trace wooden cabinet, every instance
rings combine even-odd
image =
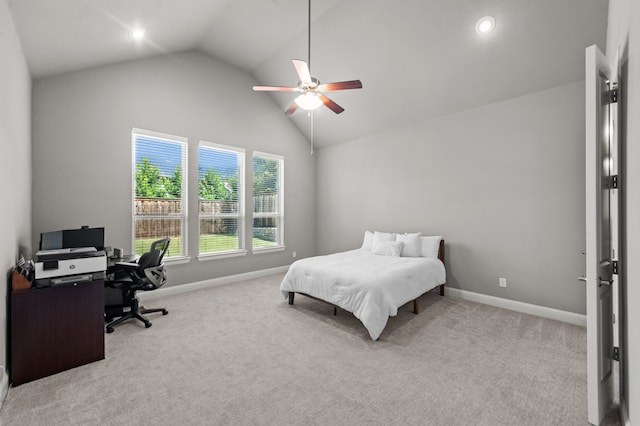
[[[11,314],[10,358],[11,379],[14,386],[18,385],[95,361],[104,359],[104,280],[98,280],[73,285],[35,289],[16,290],[11,293]]]

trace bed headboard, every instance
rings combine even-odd
[[[445,263],[445,243],[444,239],[441,239],[440,241],[438,254],[438,258],[444,263]]]

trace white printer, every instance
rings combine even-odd
[[[107,267],[107,256],[103,249],[104,233],[104,228],[92,228],[84,227],[77,230],[67,230],[45,233],[41,234],[40,250],[36,253],[35,272],[35,287],[42,287],[75,284],[104,278]]]

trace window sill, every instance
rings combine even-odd
[[[198,261],[207,261],[228,258],[239,257],[247,255],[247,250],[242,249],[240,250],[226,251],[214,253],[209,253],[196,256]]]
[[[271,246],[273,247],[255,248],[253,249],[252,254],[258,254],[274,252],[281,252],[285,250],[287,246]]]
[[[164,259],[164,263],[169,265],[180,264],[185,264],[190,262],[192,257],[188,256],[176,256],[174,257]]]

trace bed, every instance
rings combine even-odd
[[[398,308],[413,301],[413,312],[418,315],[419,309],[417,298],[439,286],[439,292],[443,297],[446,278],[444,262],[444,240],[440,237],[423,237],[418,234],[402,234],[407,235],[419,236],[423,253],[398,253],[396,244],[396,251],[391,254],[384,250],[378,250],[380,246],[390,247],[391,243],[367,240],[367,233],[362,248],[343,252],[298,260],[292,264],[282,281],[280,289],[291,306],[296,293],[334,305],[334,315],[338,307],[351,313],[362,322],[373,340],[377,340],[387,323],[389,317],[397,315]],[[389,239],[401,239],[398,234],[386,234]],[[401,251],[404,244],[400,243]]]

